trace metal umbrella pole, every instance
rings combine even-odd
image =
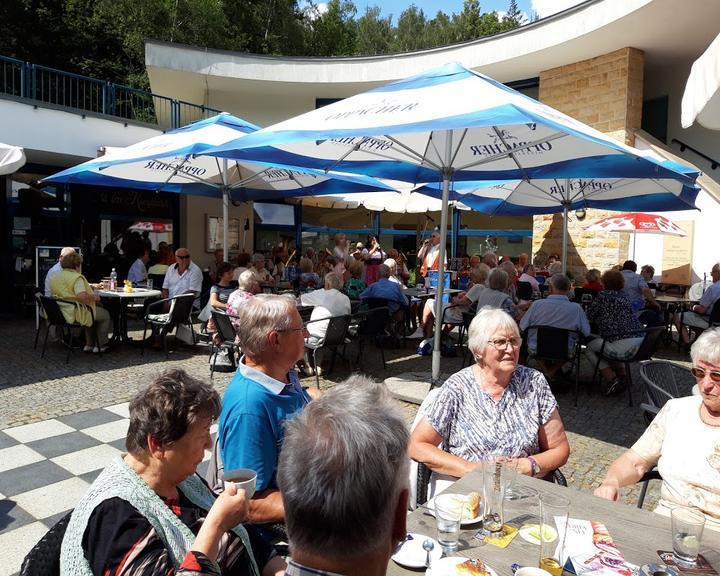
[[[226,262],[229,260],[229,247],[228,243],[229,233],[229,197],[230,193],[228,183],[228,160],[224,158],[222,161],[222,175],[223,187],[222,191],[223,219],[223,261]]]

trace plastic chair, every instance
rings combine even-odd
[[[330,372],[334,367],[335,359],[338,354],[337,348],[342,345],[344,350],[346,344],[346,337],[348,329],[350,325],[351,315],[338,316],[314,320],[307,323],[306,328],[314,323],[323,322],[327,322],[327,327],[325,336],[316,343],[305,343],[305,347],[312,351],[313,363],[316,380],[316,385],[319,390],[320,386],[319,377],[319,372],[317,368],[317,351],[323,348],[329,348],[332,353]]]
[[[211,337],[211,346],[210,357],[212,358],[211,367],[211,380],[214,376],[214,373],[217,360],[217,351],[222,350],[227,350],[229,356],[234,369],[236,365],[234,353],[239,353],[239,347],[236,343],[236,333],[231,320],[231,316],[219,310],[212,310],[211,315],[221,341],[220,345],[216,345]]]
[[[181,325],[187,326],[191,332],[193,344],[195,341],[195,335],[192,323],[192,317],[193,305],[195,298],[194,294],[189,293],[179,295],[171,298],[163,299],[154,302],[149,305],[145,317],[145,321],[141,354],[144,355],[145,346],[148,326],[150,326],[152,334],[158,332],[163,341],[163,346],[166,356],[169,357],[169,353],[167,345],[167,334],[174,328]],[[169,303],[170,309],[168,313],[151,313],[153,309],[162,309],[165,303]]]
[[[71,517],[72,511],[70,511],[52,526],[48,532],[44,535],[25,557],[22,563],[20,571],[20,576],[59,576],[60,572],[60,553],[62,541]]]
[[[660,340],[665,330],[665,326],[657,326],[645,329],[645,336],[635,354],[631,357],[623,359],[619,359],[605,354],[604,349],[607,342],[606,338],[603,339],[602,345],[598,354],[598,358],[593,375],[592,381],[594,382],[599,370],[600,361],[603,359],[613,362],[623,362],[625,367],[625,373],[628,380],[627,385],[629,406],[633,406],[632,391],[632,376],[629,364],[651,359],[652,355],[658,347]]]
[[[581,350],[583,335],[579,331],[544,325],[534,325],[528,327],[525,332],[526,336],[532,330],[536,330],[536,351],[529,351],[528,357],[536,358],[573,364],[575,374],[574,391],[574,405],[577,406],[579,391],[579,379]]]
[[[44,315],[46,324],[46,330],[41,353],[41,358],[44,357],[48,337],[51,326],[60,330],[60,339],[67,348],[66,363],[68,363],[70,355],[72,351],[72,332],[73,328],[86,328],[77,322],[68,323],[60,307],[60,303],[64,303],[72,306],[81,307],[86,306],[76,301],[57,299],[37,294],[38,303]],[[101,349],[97,331],[95,331],[95,345],[99,352]],[[35,347],[36,349],[40,328],[37,329],[35,339]],[[91,307],[86,307],[89,309],[94,325],[94,313]]]

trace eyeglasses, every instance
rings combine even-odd
[[[511,338],[499,338],[492,340],[487,340],[495,349],[499,351],[503,351],[507,349],[508,343],[513,348],[519,347],[521,342],[520,338],[515,337]]]
[[[182,260],[191,258],[190,257],[190,255],[178,255],[177,258]]]
[[[691,372],[696,379],[701,380],[705,378],[706,374],[709,375],[713,383],[720,383],[720,371],[713,371],[707,370],[703,368],[697,367],[691,368]]]
[[[275,331],[280,332],[294,332],[299,331],[304,332],[308,331],[305,325],[300,326],[302,327],[294,327],[278,330]]]

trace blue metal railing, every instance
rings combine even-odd
[[[14,58],[0,56],[0,94],[18,97],[80,111],[117,117],[131,121],[153,124],[162,129],[170,129],[179,127],[194,121],[216,115],[222,111],[213,108],[159,95],[129,87],[22,61]]]

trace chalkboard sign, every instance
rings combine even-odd
[[[63,246],[37,246],[35,256],[35,284],[44,294],[45,279],[49,270],[58,262]],[[36,313],[36,326],[39,326],[39,310]],[[74,247],[77,252],[81,253],[80,247]]]

